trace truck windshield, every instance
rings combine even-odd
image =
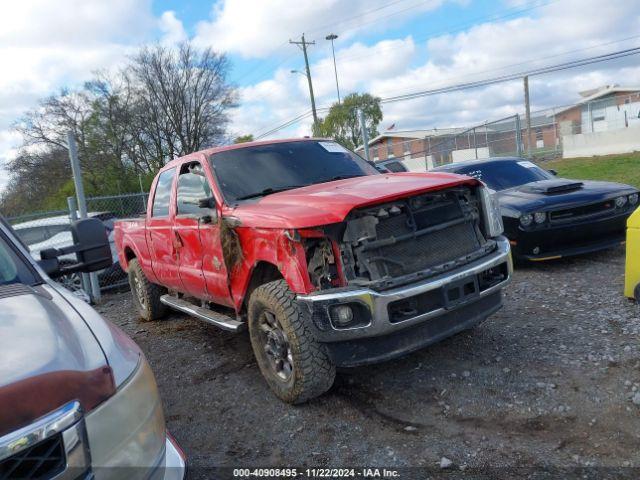
[[[533,163],[524,159],[520,160],[506,161],[506,160],[476,164],[449,169],[453,173],[471,176],[480,180],[487,184],[489,188],[498,191],[512,188],[529,183],[554,178],[552,174],[544,170]]]
[[[329,181],[361,176],[380,174],[376,169],[359,156],[332,141],[295,141],[253,146],[220,152],[212,155],[210,161],[225,199],[229,203],[251,198],[261,197],[272,193]]]
[[[10,239],[0,230],[0,285],[6,285],[16,283],[22,283],[28,285],[32,285],[39,283],[34,272],[18,252],[14,249]]]

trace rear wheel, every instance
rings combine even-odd
[[[640,304],[640,284],[638,284],[635,288],[634,293],[635,299],[638,304]]]
[[[248,316],[248,324],[252,347],[260,369],[270,387],[279,398],[288,403],[302,403],[327,391],[332,385],[335,378],[335,368],[324,345],[316,341],[312,332],[302,317],[294,295],[290,290],[284,280],[277,280],[258,287],[252,294],[249,301]]]
[[[167,313],[168,307],[160,302],[160,297],[167,292],[165,288],[151,282],[147,279],[138,262],[137,259],[132,259],[129,263],[128,279],[132,293],[134,306],[143,320],[148,321],[160,319]]]

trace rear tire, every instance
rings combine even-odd
[[[634,292],[634,294],[636,302],[640,305],[640,284],[639,284],[635,287]]]
[[[147,279],[136,258],[134,258],[129,263],[128,277],[133,299],[133,302],[140,317],[144,321],[150,321],[159,319],[166,315],[168,307],[160,302],[160,297],[168,292],[165,288],[151,282]]]
[[[335,377],[335,366],[330,358],[326,347],[315,339],[312,331],[306,323],[301,313],[295,297],[284,280],[276,280],[256,288],[250,297],[248,309],[248,325],[253,351],[262,374],[273,391],[280,399],[288,403],[297,404],[305,402],[326,392],[333,384]]]

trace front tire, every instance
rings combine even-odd
[[[305,402],[326,392],[333,384],[335,377],[335,366],[331,360],[325,346],[317,341],[302,315],[294,295],[284,280],[276,280],[258,287],[251,295],[248,308],[248,325],[253,351],[260,369],[270,387],[279,398],[288,403],[297,404]]]
[[[145,321],[150,321],[159,319],[166,315],[168,307],[160,302],[160,297],[167,292],[165,288],[151,282],[146,277],[140,266],[138,261],[134,258],[129,263],[128,277],[133,299],[134,305],[141,319]]]

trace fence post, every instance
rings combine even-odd
[[[522,150],[521,135],[521,127],[519,114],[515,114],[515,128],[516,130],[515,135],[516,145],[517,155],[518,157],[522,157],[522,153],[523,149]]]
[[[478,151],[477,142],[476,131],[476,127],[474,127],[473,130],[474,139],[475,157],[476,161],[478,158]]]
[[[68,131],[67,136],[69,156],[71,164],[73,177],[77,199],[77,205],[81,220],[88,217],[85,193],[82,180],[82,172],[78,157],[75,139],[72,131]],[[93,272],[89,274],[89,282],[90,288],[86,291],[91,295],[93,302],[99,302],[101,297],[97,273]]]
[[[488,139],[488,121],[485,121],[485,145],[487,149],[487,153],[488,157],[491,157],[491,150],[489,146]]]
[[[143,186],[142,178],[142,174],[138,174],[140,189],[142,200],[142,210],[143,212],[146,211],[146,206],[147,204],[145,200],[145,194]]]

